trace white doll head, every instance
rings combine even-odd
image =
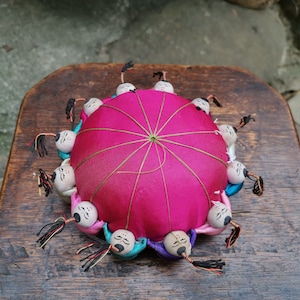
[[[74,170],[72,166],[70,166],[70,159],[67,159],[62,162],[60,166],[55,169],[52,176],[52,180],[56,189],[59,193],[63,193],[74,188],[75,184],[75,177]]]
[[[132,251],[133,247],[134,249],[135,241],[135,237],[132,232],[124,229],[121,229],[114,231],[112,234],[110,242],[111,245],[118,249],[118,252],[115,252],[120,255],[125,255]]]
[[[210,110],[210,105],[207,99],[201,98],[196,98],[192,100],[192,102],[196,107],[198,109],[203,111],[207,114],[209,114]]]
[[[242,183],[245,179],[245,175],[246,167],[240,162],[236,160],[235,160],[231,162],[230,162],[227,167],[227,171],[228,181],[232,184],[238,184]]]
[[[75,141],[76,137],[76,133],[74,131],[68,130],[64,130],[57,134],[56,137],[55,146],[56,144],[57,149],[65,153],[69,153],[72,151]]]
[[[135,91],[136,89],[134,85],[130,83],[122,83],[117,87],[116,94],[117,96],[125,93],[131,91]]]
[[[225,142],[228,147],[235,143],[237,139],[237,135],[235,130],[233,126],[231,125],[225,124],[221,124],[223,125],[218,126],[219,130],[220,131],[223,138]]]
[[[103,103],[100,99],[96,98],[89,98],[88,100],[87,98],[83,106],[84,112],[85,112],[87,116],[89,116],[94,112],[101,106],[103,105]]]
[[[186,256],[190,256],[192,246],[190,242],[189,236],[183,231],[177,230],[179,231],[172,231],[166,235],[163,242],[164,246],[168,253],[172,255],[180,257],[184,252]]]
[[[156,90],[170,93],[174,93],[174,89],[172,84],[171,83],[167,81],[162,80],[157,82],[156,83],[154,86],[154,90]]]
[[[213,202],[214,205],[209,209],[207,220],[208,224],[215,228],[220,228],[224,227],[229,224],[232,218],[232,216],[231,212],[223,203],[219,202]]]
[[[98,217],[98,213],[96,208],[91,202],[87,201],[83,201],[78,204],[77,204],[73,210],[72,214],[75,219],[75,222],[79,225],[83,227],[87,228],[91,226],[96,222]]]

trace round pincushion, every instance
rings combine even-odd
[[[249,172],[242,164],[236,161],[235,150],[236,132],[254,119],[250,115],[243,117],[237,127],[225,123],[217,127],[210,114],[210,100],[220,107],[218,99],[213,95],[203,98],[189,100],[175,94],[173,87],[166,79],[166,71],[153,73],[163,77],[153,89],[137,90],[134,85],[124,82],[124,72],[133,67],[132,61],[124,65],[121,74],[121,82],[114,96],[101,100],[97,98],[69,98],[66,109],[67,118],[72,118],[74,104],[79,101],[85,101],[80,116],[80,121],[74,129],[62,131],[59,135],[52,133],[40,134],[35,138],[34,147],[42,157],[47,152],[43,143],[46,135],[55,136],[59,156],[64,160],[51,177],[54,187],[64,200],[71,200],[71,218],[67,219],[63,216],[44,226],[38,234],[40,245],[43,249],[50,239],[63,230],[66,224],[74,221],[79,230],[90,235],[99,249],[85,258],[86,262],[83,266],[85,271],[95,266],[109,252],[123,259],[133,259],[148,246],[152,248],[162,257],[172,260],[184,258],[194,266],[222,273],[224,263],[220,260],[193,261],[189,256],[198,234],[216,235],[222,232],[230,224],[234,227],[226,241],[226,247],[233,247],[240,233],[240,227],[232,219],[231,205],[228,197],[239,192],[246,177],[254,181],[253,193],[259,196],[263,194],[263,181],[261,177]],[[40,186],[45,188],[46,196],[53,187],[46,173],[40,168]],[[96,235],[102,229],[107,242],[101,241]],[[80,252],[90,246],[77,250]]]
[[[212,205],[212,201],[219,200],[219,196],[216,192],[225,190],[227,183],[227,166],[228,156],[225,142],[210,115],[196,108],[191,101],[172,93],[153,90],[135,90],[115,97],[104,99],[103,104],[84,121],[78,133],[71,154],[70,164],[74,169],[78,195],[82,201],[89,201],[94,204],[98,212],[98,219],[107,223],[109,230],[113,232],[119,229],[131,230],[136,239],[146,238],[152,241],[162,241],[169,232],[177,230],[187,231],[199,228],[206,223],[208,212]]]

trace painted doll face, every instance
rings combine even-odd
[[[134,248],[135,242],[135,238],[132,232],[124,229],[119,229],[112,233],[110,244],[117,248],[120,251],[116,252],[120,255],[125,255],[129,253]]]
[[[117,88],[116,93],[117,96],[125,93],[131,91],[135,91],[136,89],[134,85],[130,83],[124,83],[120,84]]]
[[[172,231],[166,235],[163,242],[164,245],[166,250],[172,255],[180,257],[184,252],[188,257],[191,253],[191,248],[192,248],[189,237],[184,231]]]
[[[84,112],[85,112],[87,116],[89,116],[99,108],[103,103],[100,99],[96,98],[90,98],[88,99],[87,99],[83,106]]]
[[[154,90],[162,91],[165,92],[174,93],[174,89],[172,84],[170,82],[166,81],[158,81],[154,86]]]
[[[210,225],[215,228],[221,228],[226,226],[231,221],[232,217],[231,211],[222,203],[220,202],[214,202],[214,204],[210,209],[208,213],[207,221],[209,224]]]
[[[192,102],[196,107],[196,108],[201,110],[205,112],[207,114],[209,114],[210,110],[210,106],[209,102],[205,99],[201,98],[196,98],[192,100]]]
[[[90,202],[88,201],[83,201],[76,205],[73,211],[73,216],[75,219],[77,224],[83,227],[87,228],[91,226],[97,221],[98,215],[96,207]]]
[[[56,135],[56,142],[55,142],[57,149],[65,153],[69,153],[72,151],[75,141],[76,137],[76,133],[70,130],[65,130],[63,131],[62,131]]]
[[[235,143],[237,139],[237,135],[233,127],[233,126],[227,124],[223,124],[219,126],[218,127],[225,142],[228,147]]]
[[[246,167],[240,162],[236,160],[234,161],[233,161],[228,164],[227,171],[228,181],[233,184],[238,184],[242,183],[245,179],[244,170],[246,170]]]
[[[67,191],[71,189],[75,186],[75,176],[73,167],[69,165],[69,159],[64,161],[63,161],[61,165],[55,169],[52,176],[54,185],[58,192],[62,193]]]

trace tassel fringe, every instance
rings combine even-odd
[[[43,169],[39,169],[39,173],[40,173],[38,177],[38,181],[39,193],[41,196],[41,189],[43,186],[45,193],[45,197],[48,197],[49,194],[52,193],[53,189],[52,177],[47,174]]]
[[[85,272],[91,269],[96,266],[99,262],[101,262],[104,257],[109,253],[112,247],[110,244],[106,243],[101,243],[101,247],[97,250],[90,254],[80,260],[81,262],[86,261],[82,266],[84,272]],[[77,254],[95,245],[99,245],[98,243],[94,242],[91,243],[79,249],[76,253]]]
[[[239,237],[241,229],[240,230],[240,226],[232,221],[230,221],[230,224],[234,226],[230,235],[225,241],[226,243],[226,248],[231,248],[236,242]]]
[[[57,218],[54,222],[47,224],[41,228],[41,229],[37,234],[38,237],[42,232],[42,231],[48,227],[50,228],[35,242],[37,242],[41,245],[39,246],[44,249],[46,245],[53,237],[61,232],[64,228],[66,224],[66,220],[64,216],[60,216],[62,217]]]

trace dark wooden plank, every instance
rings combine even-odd
[[[221,277],[204,271],[197,271],[185,261],[173,263],[162,260],[148,249],[133,261],[121,261],[108,255],[97,267],[88,272],[82,272],[76,250],[88,240],[71,225],[43,250],[37,248],[35,233],[58,212],[68,211],[68,206],[61,201],[56,194],[51,194],[48,198],[40,197],[37,190],[37,179],[33,175],[41,167],[52,171],[59,163],[54,146],[48,142],[49,156],[43,159],[28,150],[27,145],[36,133],[47,131],[57,132],[70,126],[64,114],[67,99],[71,97],[93,97],[105,98],[113,94],[118,83],[121,65],[111,64],[85,64],[65,67],[51,74],[31,88],[23,100],[1,193],[0,232],[0,299],[104,299],[225,299],[285,299],[299,299],[300,291],[298,275],[299,263],[299,165],[300,159],[299,144],[290,111],[286,103],[277,92],[253,75],[244,70],[232,67],[154,65],[136,65],[134,72],[126,73],[126,79],[135,84],[137,88],[151,88],[157,79],[151,77],[153,72],[164,69],[168,71],[168,78],[173,84],[177,93],[191,99],[198,96],[217,95],[223,105],[222,109],[212,106],[212,115],[222,123],[237,125],[243,115],[253,114],[256,121],[239,131],[239,139],[237,143],[237,156],[250,170],[264,177],[265,193],[261,198],[251,194],[251,183],[247,181],[242,191],[231,199],[235,220],[242,226],[242,235],[234,249],[225,249],[224,241],[229,231],[215,237],[199,236],[192,256],[200,259],[221,258],[226,262],[225,273]]]

